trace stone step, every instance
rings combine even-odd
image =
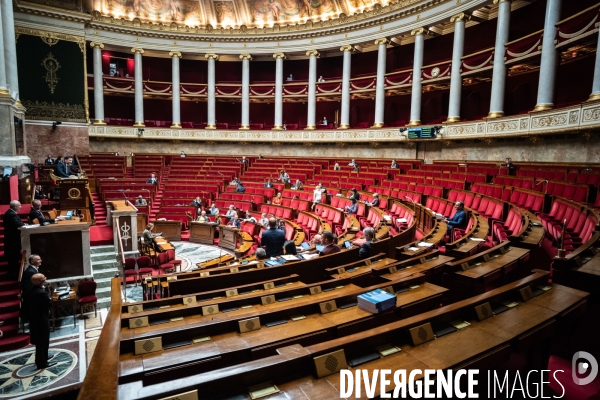
[[[114,245],[105,245],[103,246],[94,246],[90,248],[92,254],[98,253],[111,252],[115,252],[115,250]]]
[[[113,268],[108,268],[100,270],[93,270],[94,281],[95,280],[106,278],[110,278],[114,277],[116,273],[120,273],[120,272],[119,268],[115,267]]]
[[[98,261],[111,260],[116,260],[116,256],[114,252],[105,252],[103,253],[95,253],[91,254],[91,260],[92,264],[93,264]]]
[[[112,276],[107,278],[94,279],[97,284],[97,291],[101,288],[109,288],[110,291],[110,289]]]
[[[95,271],[100,271],[105,269],[114,268],[119,268],[120,266],[119,262],[115,259],[110,260],[104,260],[96,261],[92,262],[92,271],[97,272]]]

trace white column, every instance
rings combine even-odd
[[[454,32],[453,51],[451,69],[451,77],[449,99],[449,107],[447,123],[460,121],[461,94],[462,90],[461,66],[462,62],[461,59],[463,55],[464,47],[465,21],[471,17],[465,13],[459,13],[451,18],[451,20],[454,24]]]
[[[592,92],[588,100],[589,101],[594,101],[600,99],[600,37],[598,38],[597,51],[595,61],[595,65],[593,83]],[[599,33],[600,35],[600,30]]]
[[[505,46],[508,41],[509,35],[511,4],[511,0],[494,0],[494,4],[498,4],[498,16],[494,55],[493,73],[492,82],[489,118],[504,117],[504,102],[506,75],[506,67],[504,58],[505,54]]]
[[[10,95],[8,90],[7,81],[7,77],[5,61],[4,52],[4,45],[2,25],[2,10],[0,6],[0,97],[9,97]]]
[[[178,129],[182,127],[181,124],[180,97],[180,74],[179,61],[182,56],[180,52],[173,51],[168,54],[172,59],[172,122],[171,129]]]
[[[133,48],[131,50],[134,54],[134,83],[135,105],[135,118],[134,127],[145,127],[144,121],[143,98],[143,80],[142,59],[142,55],[144,52],[144,50],[140,48]]]
[[[554,99],[555,83],[557,64],[557,52],[554,42],[556,34],[556,24],[560,19],[561,0],[547,0],[545,18],[542,48],[537,101],[534,111],[541,111],[554,108]]]
[[[411,32],[411,35],[415,36],[414,59],[413,65],[412,82],[411,105],[409,126],[413,126],[420,125],[422,91],[422,85],[421,81],[423,61],[424,47],[424,36],[427,31],[423,28],[417,28]]]
[[[6,85],[12,98],[20,105],[17,64],[16,43],[14,24],[13,4],[12,0],[2,0],[1,5],[2,13],[1,17],[2,23],[3,55],[5,60],[6,81]]]
[[[314,130],[316,127],[316,93],[317,67],[316,63],[317,59],[320,55],[316,50],[311,50],[306,52],[306,55],[309,56],[309,67],[308,90],[307,125],[305,129],[310,130]]]
[[[351,67],[351,53],[354,48],[350,45],[346,45],[339,48],[343,53],[343,73],[342,82],[341,105],[341,111],[340,124],[338,129],[350,129],[349,121],[350,107],[350,89]]]
[[[252,60],[251,55],[247,54],[243,54],[239,56],[242,61],[242,107],[241,124],[240,129],[245,130],[249,129],[250,121],[249,113],[250,93],[250,60]]]
[[[101,43],[97,42],[91,42],[90,45],[93,49],[93,65],[94,87],[94,118],[93,125],[105,125],[103,89],[102,57],[102,50],[105,46]]]
[[[218,60],[218,55],[214,54],[206,54],[205,56],[208,61],[208,85],[207,90],[208,94],[207,109],[207,124],[206,129],[216,129],[215,106],[216,99],[215,94],[215,61]]]
[[[380,38],[375,41],[375,44],[378,45],[378,57],[377,68],[376,87],[375,110],[375,118],[373,127],[376,128],[383,127],[384,125],[385,90],[385,83],[386,61],[388,39],[384,38]]]
[[[272,55],[276,60],[275,94],[274,95],[275,102],[274,125],[273,130],[282,130],[283,128],[282,108],[283,102],[283,60],[285,59],[285,55],[282,53],[276,53]]]

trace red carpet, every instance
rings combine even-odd
[[[91,226],[90,229],[90,246],[110,245],[114,245],[113,232],[112,227],[108,226]]]

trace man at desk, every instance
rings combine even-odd
[[[146,228],[143,233],[143,239],[145,244],[150,245],[153,243],[153,239],[157,237],[160,237],[162,233],[154,234],[151,232],[154,227],[154,223],[151,223],[147,224]]]
[[[464,203],[460,201],[457,201],[454,206],[456,212],[453,217],[449,219],[444,219],[447,223],[447,233],[450,234],[453,228],[460,228],[466,226],[466,213],[464,210]]]
[[[147,202],[146,201],[143,197],[142,195],[139,195],[135,202],[135,206],[147,206]]]
[[[206,215],[206,211],[201,211],[200,215],[197,217],[196,221],[199,222],[205,223],[209,223],[210,221],[209,217]]]
[[[48,154],[47,158],[44,163],[46,165],[53,165],[54,163],[54,159],[50,156],[52,155]]]
[[[338,245],[334,243],[334,237],[331,231],[323,231],[322,236],[322,243],[325,247],[319,252],[319,256],[327,255],[330,254],[340,252],[341,250]]]
[[[260,243],[261,246],[265,247],[267,257],[276,257],[281,255],[283,250],[283,246],[286,240],[284,231],[277,229],[277,220],[274,218],[269,218],[269,229],[264,231],[263,232]]]
[[[63,220],[65,217],[58,217],[55,219],[47,219],[44,215],[41,210],[42,205],[40,200],[34,200],[29,214],[29,219],[30,223],[34,223],[35,218],[38,220],[38,224],[43,225],[47,224],[54,223],[58,220]]]
[[[73,158],[69,156],[65,156],[63,162],[59,162],[54,169],[54,174],[59,177],[62,178],[77,178],[77,176],[73,174],[71,170],[71,166],[73,161]]]

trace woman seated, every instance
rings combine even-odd
[[[272,199],[272,204],[275,205],[280,205],[282,204],[282,200],[281,193],[278,193],[277,196]]]
[[[298,179],[297,179],[293,186],[290,188],[293,190],[303,190],[304,187],[302,182]]]

